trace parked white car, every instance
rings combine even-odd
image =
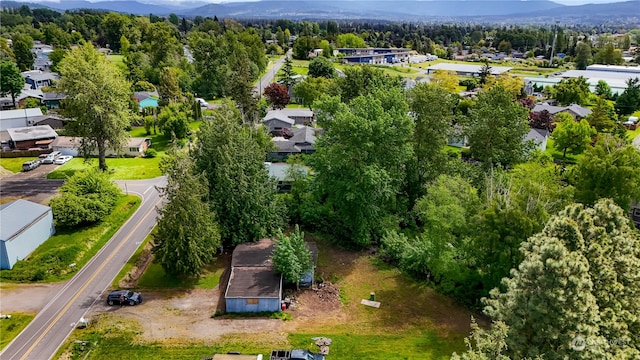
[[[58,158],[54,160],[54,164],[59,165],[65,164],[66,162],[70,161],[73,157],[74,156],[66,155],[62,155],[64,156],[59,156]]]

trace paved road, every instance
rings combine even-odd
[[[254,87],[254,93],[261,96],[265,88],[273,82],[274,82],[275,77],[279,70],[284,64],[284,56],[282,59],[278,60],[274,66],[264,75],[260,78]],[[292,50],[290,49],[285,56],[292,56]]]
[[[162,201],[154,185],[165,185],[164,177],[155,179],[136,181],[117,181],[119,185],[130,194],[136,194],[142,197],[142,203],[136,212],[98,253],[70,280],[56,293],[51,294],[51,299],[31,322],[0,354],[1,360],[34,359],[51,359],[73,330],[77,321],[84,316],[96,301],[101,301],[104,290],[109,287],[117,274],[156,224],[156,207]]]

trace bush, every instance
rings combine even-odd
[[[121,194],[121,190],[110,180],[107,174],[96,169],[76,173],[60,188],[61,194],[51,200],[50,204],[53,213],[55,225],[65,228],[72,228],[81,225],[85,225],[101,221],[105,217],[113,210],[118,198]]]
[[[144,153],[144,156],[147,158],[155,158],[157,155],[157,151],[155,149],[149,148],[151,149],[147,149]]]

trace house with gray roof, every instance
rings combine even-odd
[[[524,136],[524,141],[531,141],[535,144],[536,148],[541,151],[545,151],[547,146],[547,141],[550,135],[549,131],[545,129],[539,129],[531,128],[529,132]]]
[[[46,72],[39,70],[31,70],[20,73],[25,78],[25,82],[29,85],[31,89],[37,89],[44,86],[50,86],[54,84],[52,83],[61,77],[56,73],[50,72]]]
[[[24,259],[40,245],[46,241],[55,231],[52,212],[50,207],[21,199],[0,205],[0,269],[12,269],[16,262]]]
[[[286,160],[286,158],[292,154],[297,154],[301,153],[306,154],[311,154],[315,152],[315,148],[316,136],[322,129],[313,128],[308,126],[303,126],[298,128],[293,128],[293,136],[288,139],[281,136],[276,136],[272,138],[272,140],[276,146],[276,151],[269,153],[267,157],[270,159],[281,160]]]
[[[291,129],[296,122],[280,110],[276,110],[274,111],[269,111],[263,119],[263,124],[268,127],[270,133],[278,136],[282,134],[282,129]]]
[[[531,111],[536,112],[548,111],[550,114],[554,116],[561,112],[565,112],[571,115],[574,119],[579,120],[588,116],[591,112],[591,110],[576,104],[572,104],[568,106],[555,106],[544,102],[542,103],[537,103]]]

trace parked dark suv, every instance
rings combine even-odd
[[[39,160],[31,160],[33,161],[28,161],[23,163],[22,168],[22,170],[26,172],[27,171],[33,170],[41,165],[41,161]]]
[[[116,290],[109,293],[107,299],[107,303],[110,305],[120,304],[121,305],[128,304],[132,306],[138,304],[142,303],[142,295],[137,292],[133,292],[129,290]]]

